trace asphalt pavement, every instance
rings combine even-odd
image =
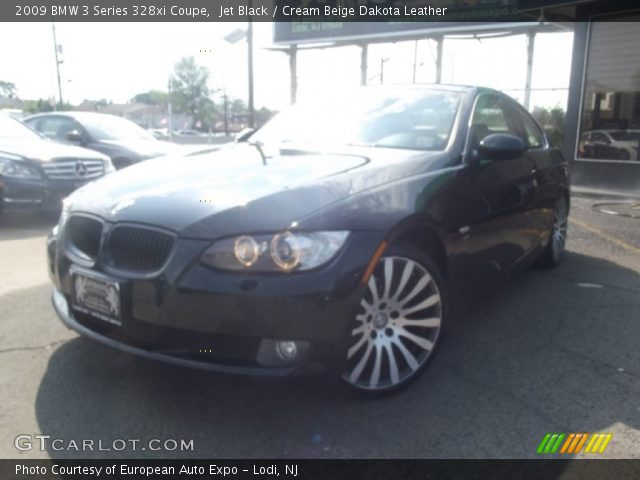
[[[0,458],[182,457],[221,458],[538,458],[537,446],[547,432],[606,432],[614,434],[602,458],[640,458],[640,219],[596,211],[592,206],[604,199],[574,197],[565,262],[552,272],[534,268],[518,274],[469,301],[449,327],[440,351],[428,371],[409,388],[398,395],[372,400],[353,397],[325,375],[280,380],[226,376],[155,363],[98,345],[66,329],[53,314],[45,262],[45,235],[55,222],[51,215],[16,213],[6,214],[0,223]],[[70,440],[102,442],[102,449],[115,447],[114,440],[140,440],[136,450],[82,451],[67,448]],[[41,450],[34,440],[32,450],[18,451],[14,445],[16,436],[42,434],[62,441]],[[150,439],[193,441],[193,451],[149,451]]]

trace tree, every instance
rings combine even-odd
[[[38,99],[37,101],[31,100],[26,101],[23,107],[24,112],[31,114],[53,111],[53,107],[49,101],[42,99]]]
[[[11,82],[5,81],[0,80],[0,98],[7,98],[11,99],[16,97],[17,91],[15,84]]]
[[[189,115],[192,119],[192,127],[199,124],[203,127],[206,125],[210,126],[213,123],[215,115],[215,107],[213,102],[209,97],[211,92],[208,85],[209,81],[209,72],[207,68],[197,65],[193,57],[187,57],[182,59],[176,64],[174,72],[169,81],[172,106],[175,111]]]
[[[149,105],[166,105],[168,100],[168,95],[166,92],[157,90],[150,90],[150,91],[142,93],[137,94],[132,98],[132,102],[141,103]]]

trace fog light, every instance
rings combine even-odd
[[[69,317],[69,312],[68,305],[66,299],[62,293],[58,290],[54,288],[53,295],[53,300],[56,307],[59,312],[65,317]]]
[[[298,347],[295,341],[280,341],[276,343],[276,352],[279,357],[284,360],[291,361],[297,358],[298,352]]]

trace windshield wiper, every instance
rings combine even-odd
[[[247,141],[247,144],[252,146],[256,148],[260,155],[262,160],[263,165],[266,166],[267,164],[267,157],[264,152],[262,147],[263,143],[259,141]]]

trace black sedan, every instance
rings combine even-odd
[[[177,152],[177,146],[167,142],[159,141],[150,133],[129,120],[113,115],[88,112],[67,111],[37,114],[26,118],[24,122],[32,128],[48,138],[59,142],[77,145],[100,152],[110,157],[117,170],[148,159]]]
[[[114,168],[109,158],[99,153],[74,146],[61,145],[46,139],[15,119],[0,113],[0,210],[12,208],[59,208],[62,199],[78,187],[112,172]]]
[[[563,258],[569,203],[568,162],[548,142],[533,118],[511,98],[492,90],[467,87],[371,88],[290,108],[242,143],[177,162],[168,159],[154,160],[124,170],[76,192],[67,201],[59,223],[48,239],[49,269],[54,286],[53,305],[65,325],[99,342],[149,358],[217,371],[263,375],[281,375],[325,369],[338,372],[346,385],[367,393],[391,392],[413,381],[433,357],[449,319],[454,295],[511,269],[534,262],[553,267]]]

